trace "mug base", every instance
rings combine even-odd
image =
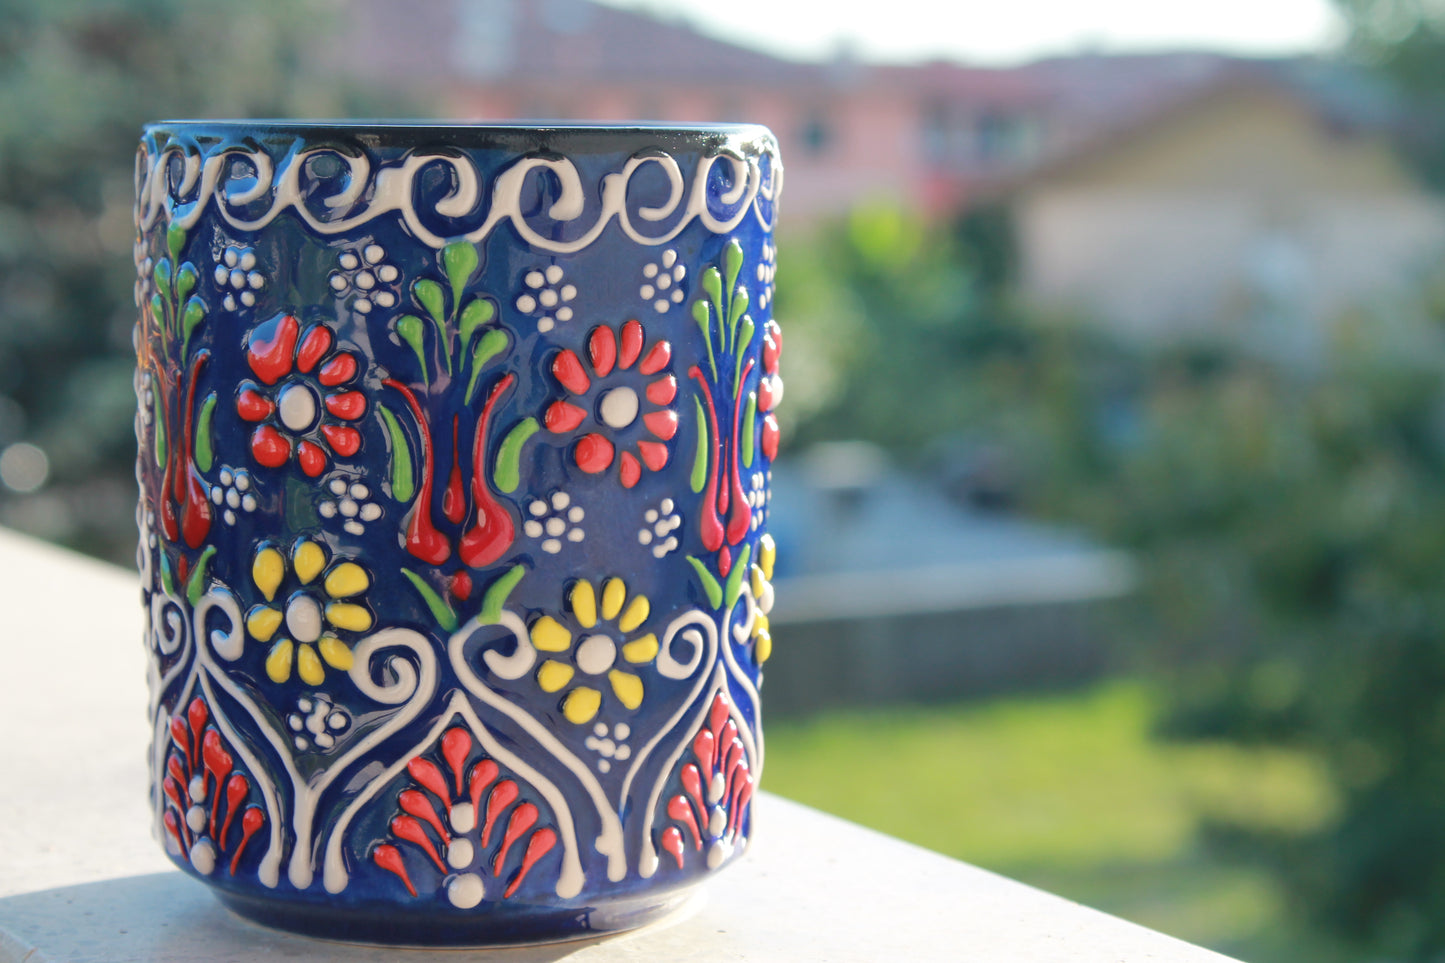
[[[684,907],[698,891],[695,887],[658,894],[607,900],[595,906],[557,907],[508,905],[495,911],[460,915],[454,911],[418,914],[410,911],[403,914],[371,907],[324,906],[254,898],[223,891],[214,894],[227,909],[248,921],[273,929],[331,942],[405,948],[476,948],[546,944],[581,940],[629,931],[661,920]]]

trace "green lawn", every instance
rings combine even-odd
[[[1288,831],[1307,831],[1334,817],[1335,798],[1321,766],[1303,754],[1273,749],[1249,749],[1223,744],[1175,744],[1151,737],[1158,702],[1142,682],[1112,682],[1079,694],[1022,697],[961,705],[834,713],[804,721],[782,720],[767,723],[766,789],[1197,943],[1261,963],[1307,958],[1317,963],[1350,958],[1345,950],[1291,931],[1283,921],[1283,897],[1266,872],[1214,859],[1201,847],[1200,828],[1211,818]]]

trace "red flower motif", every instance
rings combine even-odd
[[[298,320],[292,315],[279,315],[253,329],[247,340],[247,361],[260,383],[248,380],[241,383],[236,404],[241,419],[257,424],[251,438],[252,455],[259,464],[274,468],[284,466],[294,452],[304,474],[315,478],[327,468],[328,450],[344,457],[354,455],[361,447],[361,435],[355,427],[327,422],[326,415],[343,422],[359,420],[367,410],[367,400],[361,392],[342,388],[358,373],[358,361],[349,351],[332,352],[335,336],[325,324],[313,324],[302,334]]]
[[[597,388],[590,416],[587,408],[566,400],[553,401],[543,416],[547,429],[557,435],[572,432],[591,417],[614,437],[595,430],[582,435],[573,448],[573,459],[581,470],[594,475],[606,471],[616,459],[623,487],[631,488],[640,481],[643,466],[654,471],[662,470],[670,456],[665,443],[675,436],[679,422],[675,411],[668,407],[678,394],[675,376],[662,372],[671,362],[671,344],[665,340],[656,341],[646,353],[643,326],[636,320],[629,320],[616,332],[602,324],[592,330],[588,338],[586,363],[568,348],[553,360],[552,370],[559,383],[578,401],[593,391],[595,382],[636,366],[637,373],[651,377],[640,397],[636,389],[624,383]],[[650,437],[635,441],[636,454],[629,450],[616,451],[630,442],[615,442],[616,433],[623,432],[639,422]],[[642,412],[644,401],[657,410]]]

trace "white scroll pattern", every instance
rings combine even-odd
[[[537,231],[521,207],[530,175],[549,173],[560,189],[546,213],[553,222],[574,222],[585,215],[588,192],[575,163],[566,157],[525,155],[498,173],[491,184],[490,206],[483,210],[484,178],[469,156],[431,152],[408,152],[398,161],[374,165],[364,152],[329,146],[295,150],[275,162],[266,151],[233,144],[204,154],[174,143],[154,152],[144,145],[137,156],[137,228],[146,232],[164,215],[172,226],[192,228],[213,200],[218,214],[237,231],[258,231],[289,210],[318,235],[341,235],[385,214],[397,214],[416,238],[438,250],[456,237],[442,237],[425,225],[415,197],[421,172],[438,164],[451,169],[452,190],[424,213],[447,218],[480,220],[479,226],[459,232],[468,241],[478,243],[505,222],[535,250],[558,254],[576,253],[592,244],[614,220],[630,240],[649,247],[670,242],[695,220],[717,235],[732,232],[751,212],[765,230],[771,230],[784,170],[774,147],[747,156],[728,149],[699,159],[689,175],[672,155],[660,150],[643,151],[630,157],[620,170],[603,175],[596,221],[569,241]],[[669,184],[669,198],[661,205],[630,208],[627,197],[634,175],[652,164],[660,167]],[[346,169],[331,178],[344,185],[318,202],[327,212],[319,216],[302,182],[309,165],[318,158],[329,158]],[[648,234],[646,226],[672,220],[674,224],[660,233]],[[724,185],[712,184],[718,164],[726,165]],[[269,204],[257,214],[255,206],[269,197]],[[713,200],[723,213],[713,213]]]

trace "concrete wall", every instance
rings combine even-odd
[[[805,715],[823,710],[924,702],[943,702],[1010,692],[1071,688],[1098,678],[1121,663],[1117,645],[1111,642],[1111,630],[1125,603],[1115,600],[1000,606],[955,612],[794,623],[775,627],[773,655],[764,667],[763,702],[769,718]]]

